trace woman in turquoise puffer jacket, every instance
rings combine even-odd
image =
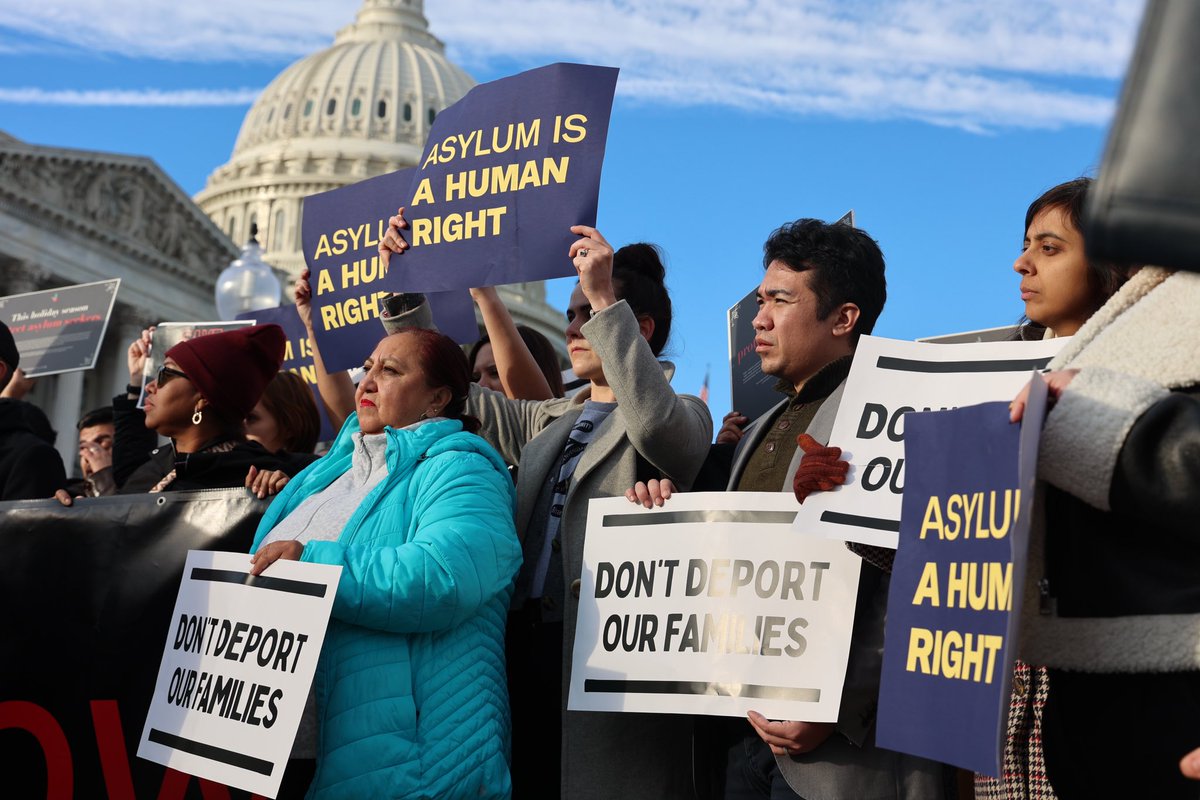
[[[384,338],[364,365],[366,373],[356,392],[356,415],[349,416],[328,454],[291,480],[269,508],[257,531],[252,572],[257,575],[280,557],[343,567],[316,678],[318,750],[317,769],[309,794],[316,798],[509,797],[509,715],[503,645],[505,617],[522,552],[513,528],[513,487],[503,462],[491,447],[471,432],[479,423],[463,413],[470,378],[464,354],[451,340],[430,330],[408,329]]]

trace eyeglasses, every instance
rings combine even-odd
[[[175,377],[180,377],[185,379],[189,379],[186,374],[178,370],[163,365],[159,369],[156,375],[155,381],[159,389]]]

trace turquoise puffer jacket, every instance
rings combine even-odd
[[[503,640],[513,578],[522,559],[513,523],[514,490],[503,461],[482,438],[462,431],[459,421],[437,420],[410,430],[386,429],[388,474],[353,514],[337,541],[310,541],[303,550],[303,561],[339,565],[343,568],[317,672],[319,758],[310,798],[507,798],[512,794],[508,766],[510,731]],[[272,503],[257,530],[254,550],[275,524],[310,495],[322,491],[350,467],[357,417],[351,414],[328,454],[297,475]]]

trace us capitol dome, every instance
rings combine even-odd
[[[229,161],[212,172],[204,189],[193,198],[199,206],[234,242],[247,241],[252,223],[256,225],[266,261],[293,278],[305,267],[300,236],[303,198],[417,164],[431,126],[439,112],[460,99],[477,82],[445,56],[445,44],[431,33],[423,12],[424,0],[365,0],[353,23],[337,32],[332,46],[292,63],[265,88],[246,115]],[[500,288],[501,295],[518,323],[528,324],[546,335],[559,351],[563,348],[562,315],[545,304],[545,287],[540,281]]]

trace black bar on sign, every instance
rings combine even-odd
[[[1034,359],[957,361],[934,362],[885,356],[879,356],[877,362],[877,368],[901,371],[927,373],[974,373],[1026,371],[1043,369],[1050,361],[1050,357]]]
[[[262,576],[254,576],[234,570],[221,570],[197,567],[192,570],[190,578],[196,580],[242,584],[247,586],[323,598],[328,587],[324,584]]]
[[[270,776],[275,765],[271,762],[212,745],[199,742],[152,728],[148,736],[149,741],[210,760],[216,761],[266,776]]]
[[[797,512],[758,511],[746,510],[695,510],[693,511],[674,511],[652,514],[636,513],[603,515],[602,527],[610,527],[667,524],[713,522],[726,522],[768,524],[792,524]]]
[[[821,521],[837,524],[848,525],[890,532],[900,532],[900,522],[895,520],[875,518],[829,511],[824,511],[820,517]]]
[[[766,698],[807,702],[819,702],[821,689],[807,688],[677,681],[629,680],[605,679],[584,679],[584,691],[590,693],[661,694],[686,695],[711,695],[762,699]]]

